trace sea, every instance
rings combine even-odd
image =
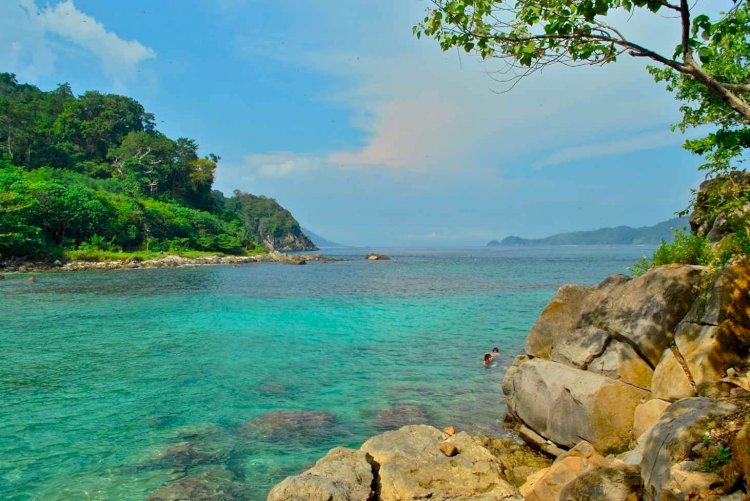
[[[527,331],[558,288],[565,283],[595,284],[611,274],[622,273],[654,248],[639,246],[580,246],[425,249],[329,248],[322,253],[347,260],[304,265],[261,264],[35,274],[39,281],[30,284],[24,274],[8,274],[0,284],[0,499],[12,501],[114,500],[144,501],[168,483],[192,478],[203,486],[217,478],[239,490],[239,499],[262,500],[275,483],[306,468],[334,446],[359,447],[369,436],[415,421],[487,435],[502,435],[503,399],[501,384],[504,373],[523,348]],[[502,352],[493,365],[484,369],[481,357],[494,346]],[[387,254],[391,261],[367,261],[364,256],[371,251]]]

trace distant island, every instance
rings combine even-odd
[[[527,239],[516,236],[510,236],[500,241],[494,239],[486,245],[492,247],[501,246],[552,245],[628,245],[659,244],[662,240],[671,241],[675,229],[687,228],[689,225],[687,217],[669,219],[655,225],[635,228],[627,226],[622,226],[585,231],[571,232],[556,234],[548,237],[536,239]]]
[[[306,228],[302,227],[301,229],[303,234],[316,246],[320,248],[337,247],[341,247],[342,245],[338,243],[330,241],[323,237]]]

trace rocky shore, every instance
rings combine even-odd
[[[310,262],[331,262],[344,260],[315,254],[286,254],[278,252],[271,252],[266,254],[258,254],[247,256],[218,255],[214,256],[188,257],[169,255],[159,259],[142,259],[134,258],[112,261],[74,261],[34,262],[21,260],[4,263],[0,267],[0,273],[56,272],[96,270],[111,270],[149,268],[163,268],[193,266],[259,263],[278,263],[294,265],[304,265]]]
[[[723,500],[738,501],[749,499],[750,459],[750,265],[746,261],[736,258],[716,274],[701,266],[673,265],[658,267],[635,279],[617,274],[592,287],[564,285],[545,308],[528,335],[524,354],[518,356],[502,381],[507,401],[506,422],[525,443],[475,436],[413,424],[371,438],[358,449],[336,448],[306,471],[282,481],[269,493],[269,501],[315,500],[356,501],[523,499],[537,501]]]

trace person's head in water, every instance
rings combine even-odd
[[[489,365],[493,362],[493,358],[491,354],[489,353],[485,353],[484,356],[484,366],[488,366]]]
[[[499,353],[499,348],[495,347],[493,347],[492,350],[492,355],[499,354],[500,352]]]

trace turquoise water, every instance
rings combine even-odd
[[[429,250],[382,249],[393,261],[366,262],[358,250],[342,249],[334,252],[355,257],[353,261],[292,266],[268,264],[190,268],[41,274],[37,283],[29,284],[22,275],[8,276],[0,285],[0,500],[144,500],[169,481],[221,467],[239,483],[248,499],[264,499],[269,487],[285,476],[298,472],[335,445],[359,446],[365,438],[401,421],[377,416],[385,409],[408,403],[410,412],[437,426],[451,425],[474,432],[501,433],[503,371],[522,348],[526,332],[556,289],[566,282],[595,283],[611,273],[622,272],[649,249],[641,247],[569,247],[561,248]],[[281,410],[327,413],[310,425],[271,422],[266,413]],[[504,352],[498,365],[483,370],[481,355],[495,345]]]

